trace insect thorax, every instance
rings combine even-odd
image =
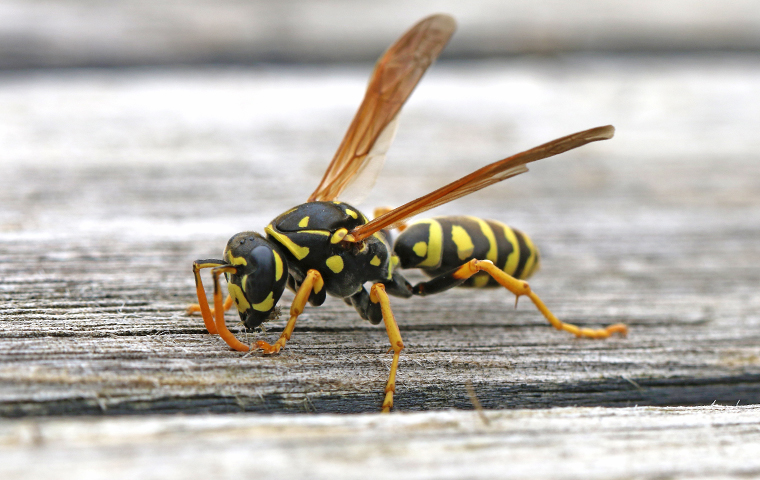
[[[391,277],[390,247],[387,240],[383,234],[379,233],[357,243],[348,242],[342,239],[347,232],[360,225],[367,223],[367,219],[358,209],[341,202],[310,202],[295,207],[275,218],[265,230],[269,239],[281,245],[287,257],[291,275],[299,282],[310,268],[320,272],[330,295],[340,297],[346,297],[358,292],[364,283],[382,281]]]

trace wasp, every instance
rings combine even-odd
[[[553,327],[581,337],[604,338],[614,333],[626,334],[626,325],[618,324],[599,329],[586,329],[560,321],[524,281],[540,266],[539,252],[527,235],[502,223],[473,217],[443,217],[418,221],[404,229],[406,220],[425,211],[527,171],[526,164],[614,136],[613,126],[599,127],[569,135],[493,163],[398,208],[383,210],[371,220],[351,204],[337,199],[342,196],[356,198],[372,186],[394,136],[400,110],[422,76],[447,43],[456,28],[453,17],[438,14],[421,20],[389,47],[376,64],[364,98],[322,180],[306,202],[285,211],[264,228],[265,235],[250,231],[235,234],[227,243],[221,259],[204,259],[193,262],[198,304],[189,307],[190,313],[200,311],[209,334],[217,334],[232,348],[239,351],[260,350],[265,354],[276,354],[286,345],[307,302],[319,307],[329,295],[340,298],[355,308],[360,317],[376,325],[383,321],[394,354],[381,408],[386,413],[392,408],[399,357],[404,345],[388,296],[403,298],[436,294],[458,286],[502,286],[517,297],[527,296]],[[295,292],[288,321],[277,342],[270,344],[260,339],[250,346],[239,341],[226,327],[224,313],[234,302],[245,329],[253,329],[276,316],[276,305],[286,287]],[[412,286],[399,270],[417,267],[432,278]],[[213,310],[208,303],[199,272],[210,268],[213,282]],[[229,294],[223,303],[219,277],[225,275]],[[392,246],[389,231],[396,228],[402,231]]]

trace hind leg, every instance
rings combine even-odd
[[[462,284],[467,279],[479,272],[486,272],[501,285],[514,294],[518,298],[523,295],[528,297],[542,314],[556,329],[566,331],[578,337],[597,338],[606,338],[615,333],[627,335],[627,328],[625,324],[616,324],[600,329],[581,328],[573,324],[562,322],[549,310],[540,298],[531,289],[527,282],[514,278],[498,268],[491,261],[474,259],[456,269],[414,286],[413,293],[422,296],[441,292]]]

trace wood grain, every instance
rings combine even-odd
[[[741,478],[756,476],[760,470],[757,448],[760,413],[756,407],[707,407],[677,408],[564,408],[548,410],[487,411],[487,426],[474,412],[448,411],[391,415],[280,415],[152,416],[136,418],[44,419],[0,421],[0,449],[3,477],[10,480],[34,478],[80,478],[97,474],[115,479],[235,478],[265,474],[285,478],[412,478],[547,478],[570,479],[627,478]]]
[[[543,269],[530,281],[534,289],[562,320],[592,327],[625,321],[632,328],[628,338],[577,340],[551,329],[526,301],[515,310],[513,298],[504,290],[457,290],[439,296],[392,303],[407,348],[401,355],[395,409],[399,412],[473,408],[467,384],[508,434],[505,438],[477,434],[460,441],[454,428],[444,439],[431,441],[436,458],[443,458],[449,441],[466,448],[494,441],[485,455],[523,452],[533,437],[546,447],[522,464],[529,471],[545,455],[558,459],[584,450],[578,441],[595,423],[645,412],[643,424],[615,427],[593,440],[597,446],[613,438],[627,452],[610,453],[616,446],[583,453],[579,461],[599,460],[599,477],[622,474],[622,466],[641,465],[641,475],[757,474],[757,464],[741,461],[730,468],[715,457],[670,469],[639,461],[671,438],[658,436],[673,422],[684,431],[672,455],[717,451],[712,441],[689,438],[691,422],[710,424],[714,411],[729,419],[722,434],[731,452],[745,452],[746,445],[757,445],[754,428],[740,426],[747,418],[757,419],[754,408],[718,409],[710,406],[760,403],[760,163],[756,162],[760,69],[742,59],[693,58],[677,67],[657,59],[577,60],[577,68],[544,60],[442,67],[434,72],[407,106],[397,142],[368,205],[398,205],[494,159],[599,122],[617,126],[618,136],[607,142],[537,163],[531,172],[438,209],[434,214],[462,214],[463,212],[508,222],[529,233],[543,251]],[[306,310],[292,339],[278,356],[242,355],[205,333],[200,319],[183,314],[193,300],[192,260],[219,254],[234,232],[253,228],[261,230],[272,217],[304,200],[317,181],[360,97],[366,72],[311,69],[188,72],[59,72],[15,76],[0,84],[0,129],[6,148],[0,154],[0,454],[13,458],[2,478],[16,478],[26,467],[41,475],[29,457],[42,450],[62,466],[69,447],[92,428],[188,428],[219,423],[223,448],[211,450],[219,462],[242,450],[267,452],[286,437],[251,439],[270,426],[239,433],[248,440],[233,448],[234,425],[270,425],[273,433],[305,422],[352,425],[345,437],[378,417],[145,417],[163,413],[373,413],[379,408],[391,358],[383,332],[337,300]],[[397,453],[419,448],[414,436],[402,442],[397,437],[368,445]],[[124,458],[97,432],[91,441],[103,446],[97,469]],[[423,425],[448,417],[475,419],[470,413],[430,413],[430,417],[401,416]],[[552,424],[583,418],[574,437],[560,435]],[[212,434],[193,430],[186,448],[202,448]],[[75,416],[140,415],[140,419],[78,419]],[[264,337],[273,340],[285,320],[272,321]],[[581,478],[573,470],[543,474],[547,478]],[[546,407],[630,407],[615,409],[544,410]],[[703,406],[697,409],[642,409],[643,406]],[[36,451],[36,425],[46,447]],[[721,86],[743,85],[742,96]],[[408,464],[377,463],[392,471]],[[31,444],[13,439],[30,432]],[[535,429],[527,418],[546,418]],[[233,312],[227,322],[238,332]],[[171,450],[171,459],[189,450]]]

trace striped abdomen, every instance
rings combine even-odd
[[[432,277],[440,275],[460,266],[473,258],[480,260],[489,260],[508,274],[519,279],[527,279],[539,268],[539,252],[527,235],[500,222],[467,216],[447,216],[417,221],[401,233],[395,242],[394,251],[399,258],[401,268],[419,268]],[[483,287],[498,285],[487,273],[478,273],[466,281],[463,286]]]

